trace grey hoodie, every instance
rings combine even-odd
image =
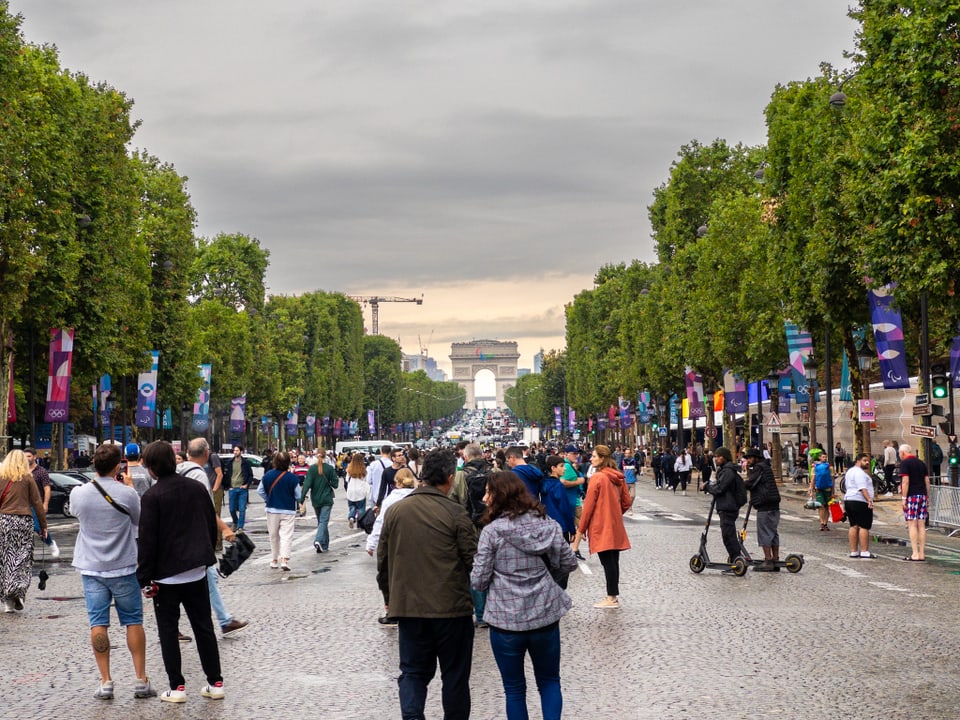
[[[564,539],[559,525],[549,517],[541,518],[530,512],[513,519],[500,517],[482,529],[471,575],[471,587],[488,593],[482,619],[494,628],[512,631],[527,631],[544,627],[558,621],[572,606],[571,598],[556,583],[548,572],[545,561],[565,572],[572,572],[578,566],[574,554]]]

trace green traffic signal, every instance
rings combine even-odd
[[[931,370],[931,381],[932,397],[935,399],[944,399],[948,397],[948,378],[944,366],[940,365],[936,365]]]

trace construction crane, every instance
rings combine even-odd
[[[413,302],[419,305],[423,305],[423,294],[418,298],[408,298],[381,296],[346,296],[355,301],[364,305],[370,305],[372,312],[372,335],[379,335],[379,304],[382,302]]]

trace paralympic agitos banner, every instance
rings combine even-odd
[[[156,426],[156,394],[158,378],[158,367],[159,351],[150,351],[151,361],[151,369],[147,372],[138,375],[138,396],[135,417],[135,423],[137,427],[152,428]]]
[[[44,417],[44,422],[53,423],[66,423],[69,418],[70,387],[74,333],[74,329],[50,329],[51,341],[49,349],[49,361],[48,384]]]
[[[868,291],[868,296],[871,313],[871,318],[883,385],[885,389],[909,388],[910,383],[906,360],[902,320],[900,312],[894,306],[892,294],[895,286],[891,284],[886,286]]]
[[[231,403],[230,428],[231,433],[238,435],[243,434],[246,429],[245,415],[246,397],[246,393],[238,397],[232,398]]]

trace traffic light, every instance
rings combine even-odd
[[[952,444],[949,449],[949,464],[951,468],[956,467],[960,464],[960,449],[956,444]]]
[[[931,381],[932,397],[935,399],[944,399],[948,397],[948,379],[944,365],[934,365],[931,369]]]

